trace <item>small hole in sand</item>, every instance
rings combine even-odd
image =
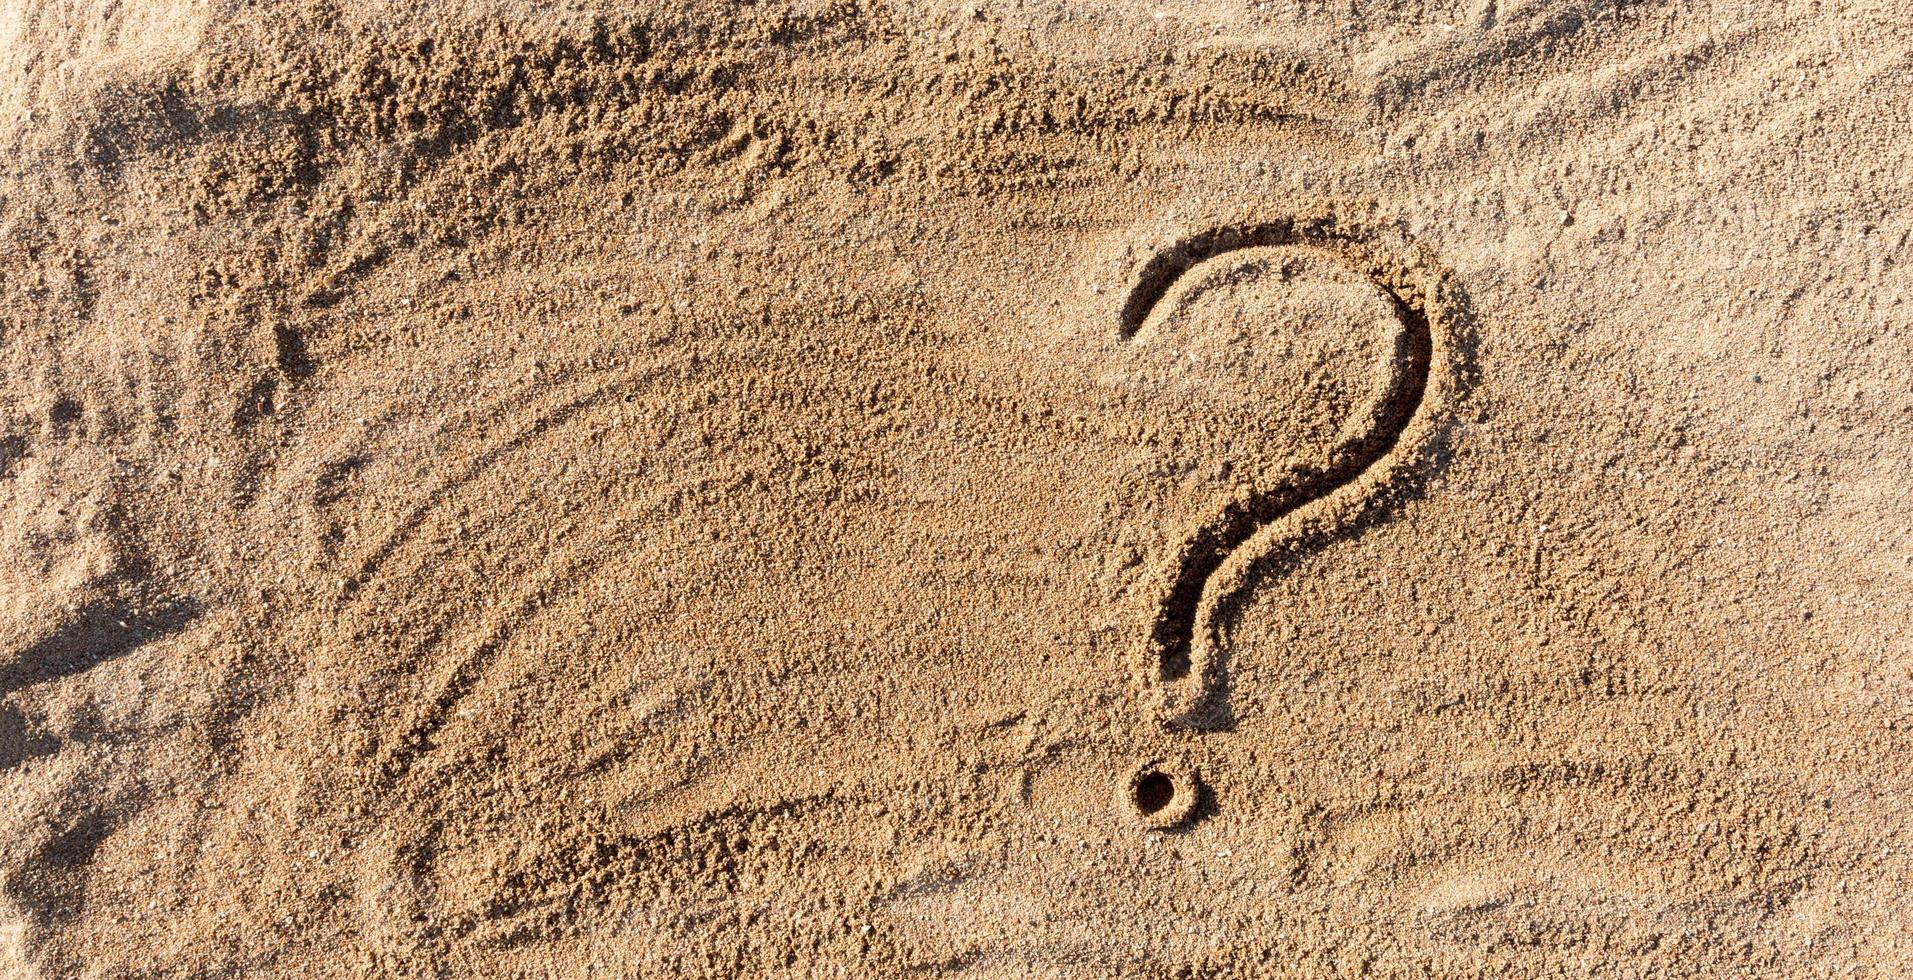
[[[1170,804],[1175,797],[1176,787],[1170,776],[1161,772],[1151,772],[1143,775],[1134,783],[1133,799],[1138,812],[1144,816],[1157,814]]]

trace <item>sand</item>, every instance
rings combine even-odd
[[[1907,976],[1913,956],[1913,9],[1902,3],[1375,2],[544,4],[5,0],[0,23],[0,977],[1203,976]]]

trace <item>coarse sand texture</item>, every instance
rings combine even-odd
[[[650,4],[292,0],[0,0],[0,978],[1231,977],[1909,977],[1913,962],[1913,3],[1572,0],[1110,0],[695,0]]]

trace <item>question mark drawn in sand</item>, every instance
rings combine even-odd
[[[1430,370],[1451,360],[1449,283],[1423,256],[1391,257],[1376,248],[1370,235],[1323,217],[1216,228],[1186,239],[1145,264],[1120,313],[1121,337],[1132,343],[1182,282],[1224,256],[1240,261],[1243,250],[1259,250],[1284,263],[1322,263],[1374,290],[1388,332],[1380,375],[1327,454],[1307,463],[1285,465],[1256,479],[1185,536],[1157,585],[1159,596],[1139,657],[1143,686],[1160,722],[1172,730],[1210,731],[1226,725],[1226,628],[1256,583],[1324,545],[1364,515],[1379,509],[1433,439],[1435,411],[1454,394],[1451,372]],[[1186,764],[1156,759],[1141,765],[1119,790],[1119,801],[1146,827],[1163,830],[1186,822],[1194,813],[1202,788],[1196,772]]]

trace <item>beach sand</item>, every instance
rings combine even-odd
[[[693,3],[630,10],[575,4],[0,1],[0,977],[506,977],[1907,976],[1913,960],[1913,9],[1904,3],[1341,2]]]

